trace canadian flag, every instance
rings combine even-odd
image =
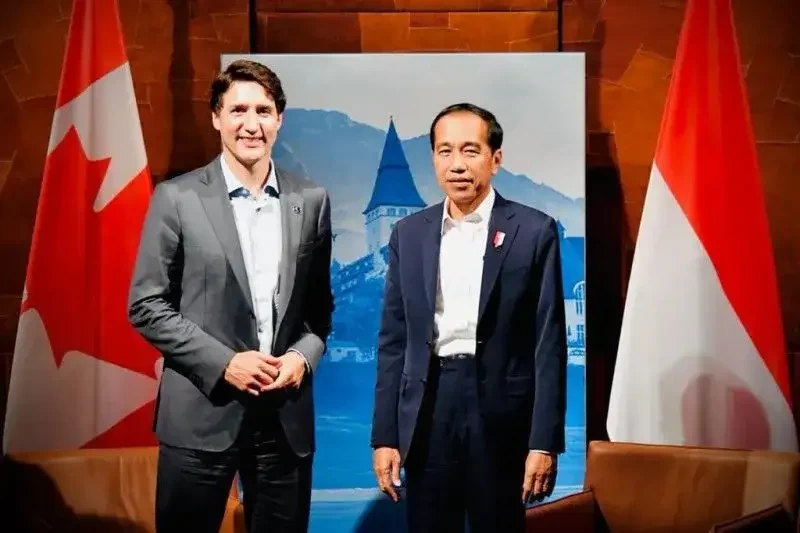
[[[156,444],[151,431],[159,354],[138,335],[127,321],[127,296],[141,229],[151,193],[151,182],[129,66],[115,0],[74,0],[65,54],[36,217],[12,365],[3,444],[5,453],[88,447],[112,447]]]
[[[791,408],[790,386],[773,256],[745,88],[743,82],[730,0],[689,0],[686,11],[646,197],[629,283],[606,429],[612,441],[754,449],[797,450],[797,436]]]

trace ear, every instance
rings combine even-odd
[[[277,117],[277,126],[276,130],[278,130],[280,129],[282,125],[284,113],[280,113]]]
[[[212,112],[212,124],[214,128],[218,131],[221,131],[221,121],[219,116],[216,112]]]
[[[492,157],[492,168],[493,174],[496,174],[499,170],[502,164],[502,160],[503,156],[502,149],[497,149]]]

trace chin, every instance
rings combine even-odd
[[[468,203],[475,199],[476,195],[474,191],[449,191],[448,195],[452,201],[459,203],[459,204]]]
[[[250,165],[254,164],[258,162],[266,157],[266,152],[263,150],[241,150],[236,153],[237,158],[244,164]]]

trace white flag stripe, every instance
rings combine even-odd
[[[793,417],[787,402],[726,297],[709,257],[657,168],[653,164],[632,268],[610,401],[607,428],[611,440],[684,445],[720,445],[747,441],[748,437],[739,433],[749,424],[752,431],[758,431],[760,420],[768,426],[770,448],[795,451],[797,444]]]

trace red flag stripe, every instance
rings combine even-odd
[[[791,397],[775,269],[750,117],[742,76],[730,0],[690,0],[676,56],[675,75],[671,83],[655,158],[667,184],[703,245],[717,273],[724,291],[739,319],[790,405]]]
[[[124,418],[110,428],[82,446],[82,448],[117,448],[124,447],[157,446],[158,443],[154,433],[150,431],[154,417],[155,400],[147,403]]]
[[[74,0],[56,107],[60,107],[75,98],[93,83],[127,61],[121,26],[117,10],[116,0],[93,1],[89,0]]]

